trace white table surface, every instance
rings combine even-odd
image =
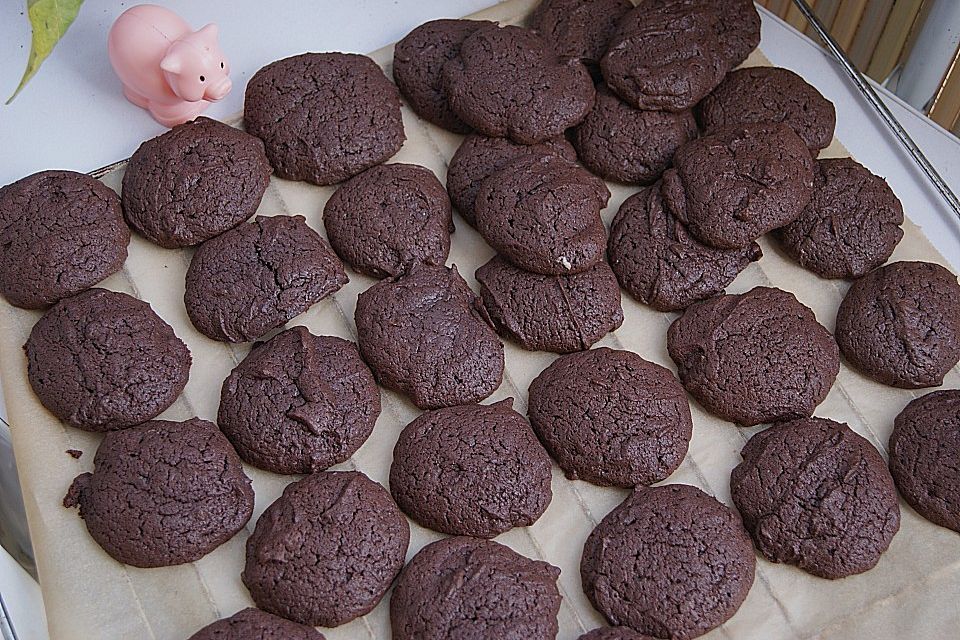
[[[142,141],[164,131],[145,112],[130,105],[122,97],[107,58],[105,44],[109,24],[130,4],[105,0],[87,0],[74,25],[34,79],[11,106],[0,106],[0,185],[42,169],[59,168],[88,171],[129,156]],[[212,21],[220,25],[222,46],[231,61],[234,92],[207,112],[213,117],[223,118],[240,112],[246,80],[266,62],[305,51],[372,51],[403,36],[416,25],[433,18],[463,16],[493,3],[489,0],[328,0],[321,2],[265,2],[254,0],[157,0],[184,16],[195,28]],[[858,160],[889,181],[911,217],[955,267],[960,271],[960,225],[917,169],[847,81],[840,68],[824,52],[776,18],[763,13],[762,48],[774,64],[795,70],[837,105],[837,136]],[[955,191],[960,189],[960,142],[893,96],[885,95],[888,105]],[[0,549],[0,584],[21,640],[46,640],[39,591]],[[11,0],[0,4],[0,93],[4,99],[19,81],[29,48],[29,28],[21,10],[24,3]]]

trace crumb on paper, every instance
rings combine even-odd
[[[79,459],[83,454],[84,453],[80,450],[74,449],[70,449],[66,450],[66,452],[70,456],[75,459]]]

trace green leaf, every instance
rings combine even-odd
[[[10,104],[38,70],[40,66],[49,55],[75,19],[84,0],[27,0],[27,10],[32,29],[32,38],[31,49],[25,71],[18,86],[5,104]]]

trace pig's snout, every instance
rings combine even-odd
[[[232,87],[232,82],[229,77],[224,77],[221,81],[206,90],[205,99],[214,102],[218,101],[225,97],[230,91]]]

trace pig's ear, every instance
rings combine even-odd
[[[176,53],[172,53],[165,56],[160,63],[160,68],[164,71],[174,74],[180,73],[182,69],[182,61]]]
[[[203,36],[210,41],[216,41],[219,31],[217,25],[213,23],[210,23],[201,28],[197,33]]]

